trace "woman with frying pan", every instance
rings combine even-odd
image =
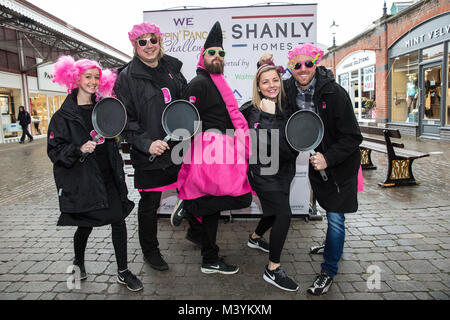
[[[124,177],[123,162],[118,150],[117,142],[113,139],[101,139],[97,142],[91,141],[97,134],[93,128],[92,117],[94,105],[100,97],[110,96],[117,75],[109,70],[103,70],[97,62],[85,59],[75,61],[71,56],[62,56],[54,65],[53,81],[68,88],[69,94],[61,107],[52,117],[48,132],[48,155],[53,164],[55,181],[58,192],[61,213],[57,226],[78,226],[74,236],[74,244],[75,258],[73,264],[79,268],[81,281],[87,278],[84,257],[88,238],[94,227],[98,227],[108,225],[112,225],[112,237],[118,268],[117,281],[132,291],[137,291],[143,288],[141,281],[127,268],[127,230],[125,220],[134,207],[134,203],[127,199],[128,192]],[[89,154],[83,163],[80,159],[83,154]]]
[[[271,150],[271,144],[277,144],[276,151],[279,155],[279,167],[276,173],[264,172],[267,167],[274,164],[263,165],[258,156],[257,164],[251,164],[248,176],[250,182],[260,201],[263,212],[263,216],[255,230],[249,237],[248,246],[269,253],[269,261],[263,276],[264,280],[281,289],[288,291],[296,291],[298,287],[294,280],[287,276],[280,263],[280,257],[289,228],[292,214],[289,201],[290,195],[290,186],[296,172],[296,159],[299,153],[291,148],[285,138],[285,128],[289,115],[285,107],[285,97],[280,69],[272,64],[264,64],[257,71],[253,84],[253,99],[242,106],[241,110],[249,124],[249,128],[255,128],[259,146],[261,142],[261,132],[267,130],[267,150]],[[262,236],[272,227],[269,244]],[[272,159],[278,158],[278,155],[270,155]],[[253,150],[253,154],[257,154],[257,150]]]

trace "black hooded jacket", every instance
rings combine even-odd
[[[360,164],[360,153],[359,146],[362,141],[362,137],[349,95],[340,85],[336,83],[332,71],[320,66],[315,70],[316,85],[314,95],[314,104],[317,108],[317,112],[324,124],[324,135],[321,145],[315,150],[324,154],[328,167],[325,171],[329,177],[329,183],[323,182],[320,173],[310,165],[309,176],[314,193],[320,204],[325,210],[342,213],[353,212],[357,211],[357,177]],[[290,79],[283,81],[288,100],[288,105],[292,113],[298,110],[296,102],[297,90],[295,80],[292,76]]]
[[[130,156],[134,167],[144,170],[164,169],[173,166],[170,156],[170,152],[166,152],[162,155],[156,158],[154,162],[149,162],[150,155],[148,151],[152,143],[157,140],[163,140],[166,134],[162,126],[162,114],[166,105],[160,81],[152,75],[150,68],[143,63],[139,58],[134,57],[132,61],[123,68],[119,70],[120,72],[114,88],[114,92],[118,99],[122,101],[126,108],[128,118],[126,128],[122,134],[126,141],[131,144]],[[173,87],[171,91],[172,97],[172,101],[180,99],[182,91],[187,83],[181,72],[182,63],[177,59],[165,54],[159,62],[158,68],[161,68],[170,75],[171,83]],[[174,142],[168,142],[171,149],[174,145]]]
[[[82,117],[77,111],[77,89],[67,97],[62,106],[53,116],[49,123],[47,153],[54,166],[53,167],[54,176],[59,198],[60,210],[64,213],[81,213],[108,208],[107,192],[101,171],[94,157],[88,156],[83,164],[79,160],[82,154],[79,148],[91,139],[90,133],[84,124]],[[128,192],[124,176],[123,161],[118,151],[118,146],[115,139],[106,139],[105,143],[112,172],[112,178],[119,192],[124,211],[128,214],[134,208],[134,203],[128,200],[127,196]]]

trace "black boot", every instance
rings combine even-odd
[[[84,264],[84,262],[81,262],[75,259],[73,262],[73,265],[78,267],[80,270],[80,276],[79,280],[83,280],[87,279],[87,275],[86,270]],[[75,270],[72,272],[75,273]]]

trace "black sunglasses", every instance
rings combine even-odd
[[[224,50],[212,49],[207,49],[209,50],[205,50],[203,54],[205,55],[206,53],[210,56],[212,57],[216,55],[217,52],[221,58],[225,57],[226,53]]]
[[[306,68],[310,68],[314,67],[315,63],[312,61],[307,61],[303,63],[304,64]],[[299,62],[295,64],[294,67],[295,70],[299,70],[301,68],[302,64],[301,62]]]
[[[154,37],[150,38],[144,39],[141,39],[137,41],[139,45],[139,46],[143,47],[147,45],[148,41],[154,45],[158,43],[158,39]]]

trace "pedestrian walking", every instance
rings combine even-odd
[[[145,260],[155,269],[161,271],[168,270],[169,266],[163,258],[159,249],[159,243],[157,237],[157,211],[160,206],[162,191],[176,188],[177,175],[181,165],[176,165],[172,162],[169,150],[175,146],[174,142],[167,143],[163,141],[166,134],[162,126],[162,115],[165,108],[169,103],[181,98],[182,91],[187,83],[181,71],[182,65],[181,61],[164,53],[164,49],[161,30],[157,25],[145,22],[133,27],[129,34],[129,39],[134,48],[134,56],[131,62],[121,69],[115,87],[114,92],[126,107],[128,117],[126,127],[122,135],[131,146],[130,156],[134,171],[134,187],[139,190],[140,198],[138,209],[138,224],[139,240]],[[148,161],[151,155],[159,156],[152,162]]]
[[[288,52],[289,68],[293,76],[284,82],[289,106],[294,111],[301,109],[306,109],[316,112],[322,120],[324,125],[324,136],[322,142],[316,149],[317,155],[310,157],[309,178],[312,189],[320,206],[326,210],[328,225],[323,255],[324,261],[321,265],[321,272],[306,292],[315,295],[322,295],[328,291],[338,270],[338,264],[342,255],[345,238],[345,213],[355,213],[358,208],[357,194],[358,180],[358,171],[360,167],[360,155],[359,146],[362,141],[362,137],[348,93],[335,81],[332,71],[318,65],[322,59],[323,51],[311,44],[304,44],[295,47]],[[260,61],[261,65],[272,59],[271,54],[264,54]],[[329,180],[324,182],[318,170],[325,170]]]
[[[289,230],[292,214],[290,203],[290,187],[296,172],[296,160],[298,153],[289,146],[285,136],[285,128],[290,115],[287,107],[280,69],[270,62],[261,66],[256,73],[253,83],[253,99],[242,106],[241,111],[245,116],[251,129],[256,131],[255,137],[260,141],[261,135],[261,130],[267,130],[266,150],[273,150],[272,145],[276,146],[277,155],[271,153],[272,157],[277,156],[279,165],[275,174],[264,173],[264,168],[272,164],[263,164],[258,156],[256,164],[250,164],[248,178],[261,203],[263,214],[254,232],[250,234],[247,245],[251,248],[258,249],[269,253],[269,261],[265,269],[263,277],[265,281],[283,290],[290,291],[298,291],[298,284],[286,274],[280,262],[281,253]],[[271,228],[269,244],[265,239],[264,235]],[[252,150],[254,154],[258,150]]]
[[[227,263],[219,255],[219,248],[216,243],[219,219],[221,211],[240,209],[251,205],[251,188],[246,177],[248,169],[248,154],[249,144],[245,145],[245,136],[248,132],[248,125],[244,117],[239,111],[237,102],[223,75],[225,52],[223,46],[222,30],[220,24],[216,22],[209,34],[201,51],[197,68],[197,75],[187,86],[184,95],[185,99],[192,102],[198,109],[202,123],[202,131],[196,135],[187,153],[178,176],[179,198],[184,199],[184,212],[179,215],[172,215],[171,219],[174,226],[179,226],[183,217],[189,217],[192,223],[196,223],[195,229],[201,228],[201,238],[203,262],[201,268],[201,272],[208,274],[214,273],[233,274],[238,272],[238,267]],[[201,159],[194,159],[196,150],[201,153]],[[228,136],[226,130],[233,130],[234,136]],[[211,149],[215,149],[216,156],[213,160]],[[239,152],[241,145],[245,155]],[[226,158],[231,154],[233,158]]]
[[[24,106],[20,106],[19,109],[19,113],[17,118],[22,128],[22,136],[19,143],[23,144],[27,135],[28,139],[29,137],[29,142],[33,142],[33,137],[28,130],[28,127],[31,122],[31,118],[29,113],[25,110]]]
[[[96,98],[110,96],[116,75],[109,70],[103,70],[97,62],[85,59],[75,61],[71,56],[63,56],[54,65],[54,82],[67,87],[69,94],[60,108],[53,116],[50,122],[48,133],[48,155],[53,164],[54,176],[59,198],[59,204],[61,213],[57,226],[74,226],[78,227],[74,235],[74,244],[75,258],[73,264],[79,267],[81,280],[87,279],[84,257],[88,239],[94,227],[112,225],[112,239],[118,267],[117,281],[132,291],[138,291],[144,289],[141,282],[127,267],[127,231],[125,219],[134,207],[134,203],[129,200],[127,196],[128,192],[124,177],[123,162],[118,150],[116,139],[102,139],[96,143],[91,139],[97,135],[92,124],[92,113]],[[81,156],[85,153],[89,154],[84,162],[79,161]]]
[[[40,123],[40,119],[38,114],[36,110],[33,110],[33,112],[32,121],[37,135],[41,135],[42,134],[40,128],[39,129]]]

